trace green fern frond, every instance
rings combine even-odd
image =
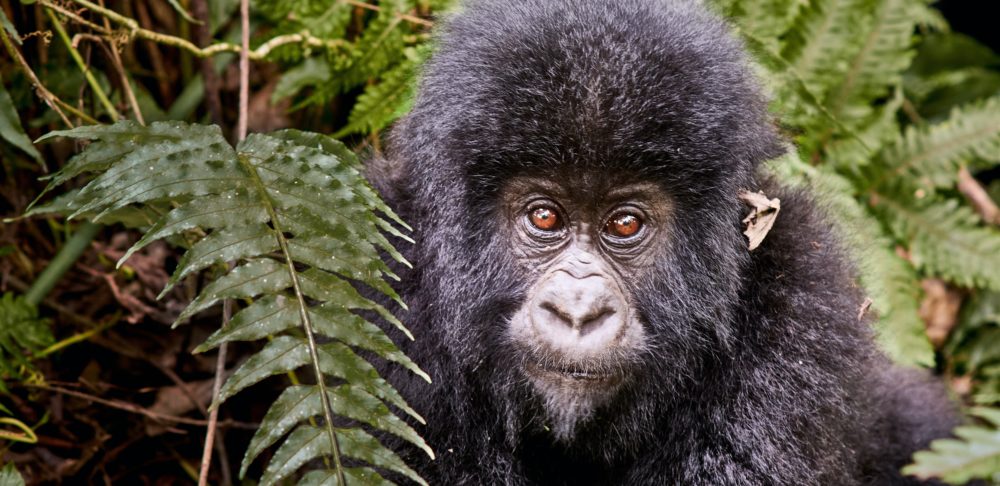
[[[913,463],[903,468],[902,473],[924,479],[938,478],[953,484],[963,484],[973,479],[982,478],[994,481],[1000,480],[1000,409],[992,408],[974,408],[969,413],[984,419],[986,425],[970,425],[960,426],[954,429],[955,439],[941,439],[931,442],[929,450],[916,452],[913,457]]]
[[[271,98],[273,102],[295,95],[306,88],[324,86],[330,83],[332,73],[332,69],[328,60],[318,56],[305,59],[302,63],[290,68],[283,73],[276,86]]]
[[[325,39],[343,39],[347,33],[347,29],[352,17],[353,7],[342,0],[256,0],[253,7],[254,14],[265,17],[274,28],[275,35],[279,35],[307,31],[313,36]],[[268,57],[273,60],[299,61],[310,56],[309,50],[295,47],[278,47]]]
[[[881,348],[896,362],[910,365],[931,366],[934,361],[934,351],[926,335],[923,322],[918,313],[921,293],[916,275],[910,264],[894,252],[892,242],[882,229],[882,225],[853,197],[852,185],[849,180],[832,172],[829,166],[815,168],[803,163],[794,152],[789,152],[786,156],[771,162],[770,168],[783,182],[795,186],[808,186],[839,230],[857,261],[860,283],[867,292],[877,316],[875,327]]]
[[[429,49],[407,49],[406,59],[384,74],[378,83],[369,85],[363,94],[359,96],[348,119],[348,124],[333,136],[338,138],[354,133],[372,133],[383,129],[409,110],[412,100],[416,76],[418,68],[424,61],[429,53]]]
[[[951,186],[955,183],[958,168],[961,163],[979,160],[994,162],[1000,160],[1000,95],[989,99],[953,110],[948,120],[929,126],[910,126],[897,143],[883,150],[876,159],[873,168],[877,171],[870,174],[864,186],[876,188],[902,176],[912,180],[926,181],[930,188]]]
[[[378,3],[378,10],[371,19],[366,22],[359,36],[343,48],[342,52],[324,57],[307,57],[303,63],[288,70],[276,88],[273,98],[278,99],[295,94],[306,88],[312,88],[313,92],[296,106],[324,103],[334,97],[382,76],[402,61],[406,45],[405,36],[412,32],[412,26],[401,17],[411,8],[405,0],[383,0]],[[339,0],[328,0],[330,2],[350,6]],[[351,9],[346,10],[349,19]]]
[[[781,56],[791,64],[791,69],[800,77],[811,92],[818,94],[825,93],[832,86],[839,82],[859,39],[864,37],[865,28],[871,21],[871,12],[875,5],[875,0],[824,0],[812,2],[800,15],[790,31]]]
[[[0,392],[7,392],[3,378],[19,377],[23,376],[26,369],[32,369],[32,365],[25,353],[36,352],[52,344],[54,340],[48,320],[39,317],[37,307],[26,301],[23,296],[16,296],[12,293],[4,293],[0,299]]]
[[[94,141],[53,178],[58,183],[87,172],[97,176],[65,203],[75,217],[90,214],[98,222],[124,208],[174,201],[173,209],[161,216],[119,263],[152,241],[184,233],[202,235],[183,256],[166,288],[187,276],[224,262],[233,262],[233,269],[209,282],[179,317],[176,324],[225,299],[254,300],[196,351],[205,351],[227,342],[275,337],[234,372],[225,383],[213,407],[219,406],[229,397],[266,378],[309,366],[316,375],[316,385],[292,387],[273,405],[246,454],[241,473],[263,451],[289,432],[266,468],[261,484],[279,484],[308,461],[323,456],[333,457],[331,477],[380,479],[378,474],[366,468],[344,469],[342,456],[404,475],[422,485],[424,480],[363,429],[334,427],[338,415],[409,441],[433,458],[433,452],[418,434],[392,413],[386,403],[417,419],[423,420],[353,347],[400,364],[426,380],[431,378],[397,348],[383,330],[354,311],[369,311],[410,334],[388,310],[361,294],[356,286],[364,285],[405,307],[385,278],[397,278],[379,256],[381,252],[407,265],[383,233],[407,239],[392,223],[405,227],[362,177],[358,160],[341,144],[326,136],[289,130],[249,136],[234,149],[227,144],[218,128],[167,122],[144,127],[127,121],[110,126],[81,128],[47,134]],[[300,424],[321,417],[320,426]]]
[[[846,70],[827,98],[827,106],[836,117],[844,113],[850,118],[857,116],[849,112],[845,113],[845,109],[851,108],[855,110],[862,109],[862,117],[875,99],[882,97],[894,86],[900,83],[903,71],[909,66],[915,52],[911,48],[914,39],[915,9],[926,9],[922,0],[881,0],[878,4],[866,34],[862,37],[863,41],[850,58]]]
[[[957,200],[928,198],[922,201],[896,200],[884,194],[873,198],[874,208],[882,221],[890,228],[899,241],[908,242],[911,259],[915,267],[933,275],[940,276],[960,285],[970,287],[979,286],[1000,289],[1000,275],[997,271],[1000,266],[1000,231],[980,226],[980,217],[967,207],[959,205]]]
[[[771,48],[780,51],[781,47],[781,36],[788,30],[796,16],[802,3],[798,0],[738,0],[729,5],[722,5],[727,15],[731,16],[744,34],[760,39]]]
[[[23,477],[20,474],[15,467],[13,463],[7,463],[0,471],[0,485],[7,486],[24,486],[25,484]]]
[[[904,101],[903,90],[897,87],[892,98],[878,107],[871,110],[868,117],[852,124],[857,130],[854,136],[847,136],[833,139],[824,146],[823,160],[841,173],[856,175],[858,168],[870,164],[874,156],[886,146],[895,143],[899,137],[901,129],[897,118],[897,114]]]
[[[398,14],[405,13],[405,3],[401,0],[385,0],[379,3],[381,9],[376,17],[368,23],[364,31],[355,44],[355,48],[348,67],[335,75],[344,86],[353,86],[363,83],[376,74],[381,73],[399,61],[404,51],[404,42],[403,37],[406,24]]]

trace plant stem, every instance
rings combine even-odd
[[[51,9],[46,9],[46,12],[59,36],[69,51],[71,56],[83,73],[88,83],[91,87],[98,99],[112,118],[116,122],[120,117],[116,109],[102,89],[89,68],[82,58],[70,39],[62,25]]]
[[[241,0],[240,6],[241,18],[241,38],[242,48],[240,52],[239,67],[240,76],[239,93],[239,111],[238,116],[237,139],[239,143],[246,138],[248,121],[249,91],[249,13],[248,0]]]
[[[62,110],[60,109],[61,101],[43,85],[20,52],[13,44],[7,34],[6,29],[0,29],[0,39],[10,55],[18,64],[24,73],[27,75],[35,89],[36,93],[41,97],[52,110],[56,112],[67,126],[71,128],[74,126]]]
[[[66,271],[71,267],[97,234],[101,226],[90,221],[82,224],[56,255],[46,268],[44,269],[25,294],[25,301],[36,307],[54,287]]]
[[[131,86],[130,78],[124,66],[118,50],[119,45],[110,37],[107,41],[108,51],[111,58],[116,69],[119,73],[122,85],[122,88],[131,107],[136,120],[140,125],[146,125],[137,100]],[[106,29],[110,32],[111,28],[108,19],[104,16],[103,22]],[[103,7],[104,1],[100,0]]]
[[[241,33],[241,45],[239,66],[240,72],[239,103],[237,137],[237,143],[245,139],[247,132],[249,77],[249,0],[240,0]],[[208,476],[212,459],[212,451],[215,438],[219,407],[212,407],[209,417],[198,480],[198,486],[207,486]],[[227,354],[228,343],[224,342],[219,349],[213,386],[213,402],[217,400],[221,389],[221,385],[225,374],[225,361]],[[229,298],[223,301],[223,312],[222,329],[228,327],[232,311],[232,302]],[[228,267],[232,270],[234,263],[229,261]]]
[[[61,340],[37,353],[33,354],[32,358],[40,359],[48,356],[69,346],[89,339],[93,336],[100,333],[116,324],[118,320],[111,320],[92,329],[82,332]]]

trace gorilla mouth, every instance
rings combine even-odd
[[[621,370],[603,366],[586,366],[538,361],[525,365],[524,370],[539,397],[546,416],[545,423],[547,428],[559,441],[566,442],[571,441],[578,427],[592,418],[597,410],[611,401],[623,384],[627,375]]]
[[[570,385],[574,384],[587,386],[604,387],[613,386],[620,382],[622,378],[621,374],[613,373],[607,370],[592,369],[576,366],[547,366],[537,365],[528,367],[529,373],[542,380],[550,382],[556,382],[565,385]]]

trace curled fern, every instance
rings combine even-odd
[[[96,222],[128,207],[170,206],[123,258],[157,240],[185,233],[196,240],[183,256],[164,292],[188,275],[230,261],[233,269],[209,282],[181,314],[174,326],[226,298],[251,302],[195,351],[204,352],[227,342],[272,338],[263,348],[240,366],[226,382],[212,407],[265,378],[307,367],[316,375],[315,385],[290,386],[272,405],[248,447],[241,469],[241,478],[260,453],[284,438],[265,470],[260,484],[280,484],[307,463],[324,456],[329,470],[311,472],[302,479],[307,485],[336,479],[337,484],[378,484],[384,481],[376,469],[391,471],[426,485],[423,479],[362,426],[401,437],[434,457],[427,443],[389,407],[424,421],[356,350],[363,350],[403,366],[430,382],[430,377],[396,347],[381,328],[355,312],[368,311],[412,337],[392,313],[357,290],[359,282],[406,307],[385,279],[397,278],[380,257],[380,251],[408,266],[384,234],[408,239],[396,226],[409,229],[383,202],[363,178],[357,158],[339,142],[322,135],[290,130],[249,136],[234,149],[217,128],[168,121],[145,127],[125,121],[109,126],[84,127],[48,134],[44,139],[60,136],[92,141],[53,178],[53,186],[84,173],[97,174],[85,187],[57,204],[72,211],[71,217],[91,215]],[[364,465],[360,467],[344,467],[344,457]]]

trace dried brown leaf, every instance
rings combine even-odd
[[[776,198],[770,199],[761,191],[756,192],[742,191],[739,196],[741,200],[751,208],[751,212],[742,222],[747,225],[744,233],[748,238],[748,249],[753,252],[763,241],[773,226],[780,209],[780,200]]]
[[[921,303],[919,313],[925,324],[928,338],[937,349],[942,345],[958,321],[958,316],[962,301],[962,293],[947,285],[942,279],[926,279],[921,282],[925,295]]]

